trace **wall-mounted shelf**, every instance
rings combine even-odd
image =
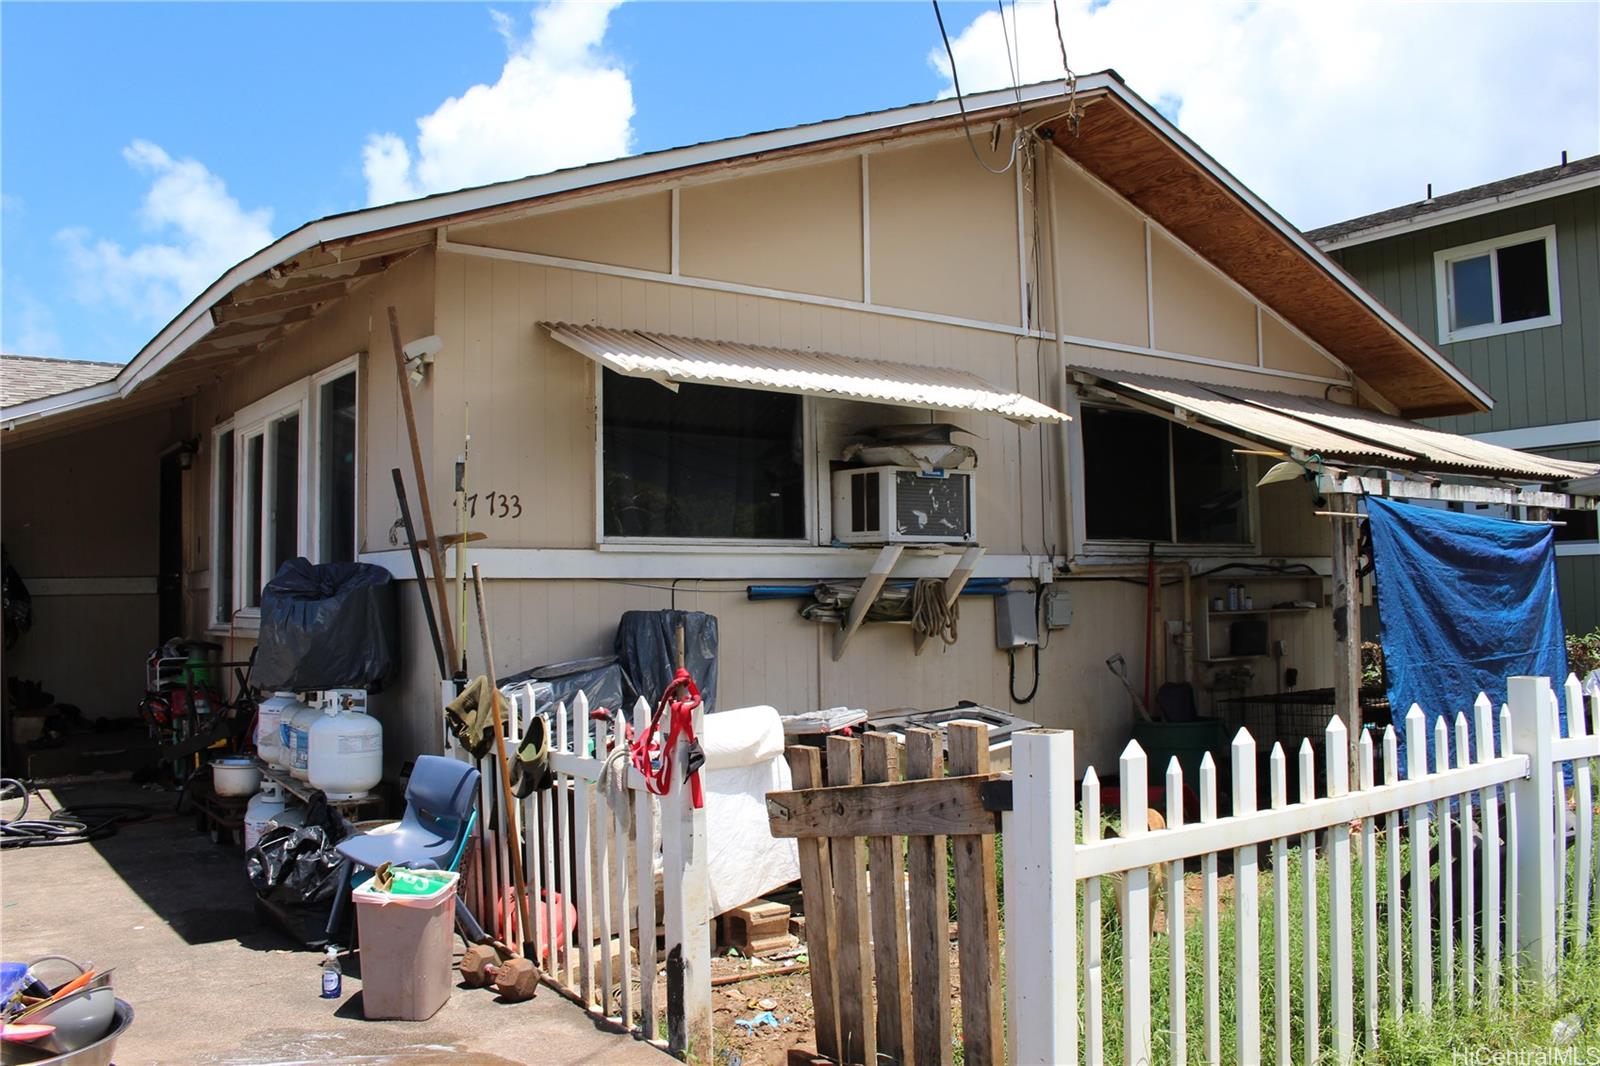
[[[1273,619],[1285,615],[1303,615],[1317,608],[1281,605],[1295,601],[1310,601],[1320,606],[1324,604],[1323,577],[1313,574],[1283,573],[1218,574],[1205,579],[1201,586],[1204,644],[1201,661],[1208,664],[1247,662],[1270,656],[1275,638]],[[1230,584],[1241,584],[1258,604],[1247,608],[1213,609],[1213,598],[1224,597]],[[1243,632],[1237,623],[1259,620],[1261,626],[1252,633]],[[1246,642],[1243,650],[1235,645],[1241,641]]]
[[[871,606],[879,596],[893,569],[900,559],[907,545],[893,543],[884,545],[864,578],[845,618],[834,635],[832,658],[835,662],[841,658],[848,644],[863,622]],[[985,552],[981,546],[968,546],[963,551],[951,574],[944,579],[944,590],[947,606],[955,603]],[[927,638],[920,631],[914,634],[914,653],[921,654]]]

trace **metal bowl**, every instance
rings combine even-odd
[[[52,1054],[36,1045],[0,1044],[0,1065],[25,1064],[29,1066],[111,1066],[117,1042],[134,1021],[133,1007],[125,1001],[118,999],[114,1001],[114,1018],[110,1031],[95,1041],[74,1051]]]
[[[22,1019],[28,1022],[55,1026],[55,1033],[32,1044],[39,1050],[61,1054],[80,1050],[102,1039],[113,1026],[116,1013],[115,991],[108,985],[100,987],[87,986],[29,1012]]]

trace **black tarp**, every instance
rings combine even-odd
[[[398,658],[397,597],[390,573],[382,567],[360,563],[313,564],[299,556],[286,562],[263,589],[257,658],[253,670],[253,682],[262,689],[300,692],[344,687],[377,690],[394,671]]]

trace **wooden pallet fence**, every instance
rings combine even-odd
[[[889,736],[869,734],[864,740],[829,737],[827,751],[827,786],[821,786],[821,751],[802,745],[787,750],[796,789],[767,796],[772,834],[798,839],[819,1056],[841,1064],[950,1063],[953,1057],[946,840],[951,841],[957,914],[957,966],[960,981],[963,1057],[971,1065],[1005,1060],[1000,974],[995,839],[999,828],[998,797],[989,790],[1005,778],[989,772],[987,736],[982,726],[952,725],[948,731],[950,776],[943,775],[946,738],[932,731],[911,730],[904,745]]]

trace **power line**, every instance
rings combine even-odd
[[[970,124],[970,119],[966,110],[952,47],[943,20],[938,0],[931,0],[938,25],[948,57],[956,96],[967,141],[974,157],[985,170],[996,175],[1003,175],[1009,171],[1017,159],[1017,148],[1019,137],[1013,136],[1010,154],[1006,164],[998,169],[990,166],[980,153],[973,139]],[[1002,16],[1002,28],[1004,28],[1004,21]]]

